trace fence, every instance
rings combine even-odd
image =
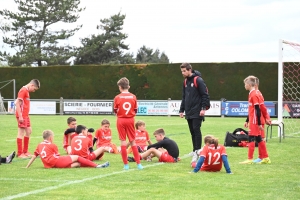
[[[62,97],[59,99],[31,99],[31,105],[30,114],[62,115],[113,115],[113,100],[97,100],[67,99],[63,99]],[[170,98],[167,100],[138,100],[138,110],[137,115],[156,115],[167,116],[178,115],[180,107],[181,100],[171,100]],[[211,108],[206,112],[206,116],[248,116],[248,101],[211,101]],[[277,117],[277,102],[265,102],[265,104],[271,117]],[[4,99],[4,104],[7,108],[7,112],[10,114],[14,114],[14,99]]]

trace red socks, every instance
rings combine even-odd
[[[23,152],[22,146],[23,140],[21,138],[17,138],[17,156],[20,156]]]
[[[89,160],[82,157],[78,156],[78,160],[77,160],[81,165],[81,167],[96,167],[97,165],[97,164]]]
[[[126,146],[121,146],[121,153],[122,159],[124,164],[128,164],[127,155],[127,150]]]
[[[251,159],[252,161],[253,157],[255,148],[255,142],[249,142],[248,145],[248,159]]]
[[[135,160],[137,164],[140,164],[140,156],[138,151],[137,146],[132,146],[132,150],[134,157]]]
[[[29,141],[29,137],[24,136],[24,144],[23,153],[27,153],[28,151]]]
[[[268,157],[267,148],[266,150],[266,145],[265,141],[262,141],[258,143],[259,158],[261,159],[266,158]]]

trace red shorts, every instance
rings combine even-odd
[[[159,157],[159,162],[167,162],[171,163],[175,162],[175,159],[170,155],[169,155],[167,151],[163,153],[162,154],[160,158]]]
[[[251,124],[250,122],[249,127],[249,136],[256,136],[260,135],[260,131],[261,132],[258,125],[256,124]]]
[[[117,118],[117,128],[119,135],[119,139],[123,141],[125,141],[127,136],[130,142],[134,140],[135,140],[135,131],[134,122],[134,118]]]
[[[23,117],[23,122],[21,122],[23,123],[19,122],[19,118],[18,117],[16,118],[18,123],[18,128],[24,128],[31,127],[30,120],[30,118],[28,117]]]
[[[55,168],[71,168],[71,165],[73,162],[71,158],[71,156],[59,156],[59,157],[54,167]]]

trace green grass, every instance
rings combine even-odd
[[[127,171],[122,171],[123,165],[120,155],[104,154],[104,161],[96,161],[100,163],[110,160],[111,166],[105,169],[85,168],[61,169],[44,169],[41,161],[38,157],[29,169],[24,168],[29,160],[15,158],[11,164],[1,164],[0,169],[0,199],[12,199],[16,197],[23,199],[151,199],[275,199],[300,199],[300,193],[300,163],[298,159],[300,140],[296,138],[285,138],[281,144],[275,136],[267,142],[267,147],[273,164],[267,165],[240,165],[239,162],[247,159],[247,148],[227,148],[229,162],[233,175],[226,174],[223,166],[222,172],[213,173],[203,172],[195,174],[187,173],[191,170],[190,163],[191,157],[184,156],[191,151],[191,140],[186,121],[178,117],[155,116],[137,116],[135,120],[144,120],[152,141],[155,142],[153,131],[158,128],[164,128],[168,137],[178,142],[182,159],[179,163],[170,164],[158,163],[156,158],[151,162],[141,161],[145,169],[140,171],[136,169],[135,163],[129,163],[131,169]],[[46,129],[52,129],[55,134],[54,142],[58,145],[60,153],[65,154],[62,148],[63,132],[67,126],[66,122],[67,116],[31,116],[31,120],[33,131],[30,143],[30,152],[34,151],[38,143],[42,141],[41,132]],[[219,142],[223,144],[226,131],[232,131],[236,128],[243,126],[244,118],[232,118],[206,117],[206,121],[202,124],[202,135],[211,134],[219,138]],[[1,132],[0,153],[3,156],[10,154],[16,147],[17,124],[14,115],[0,115]],[[115,116],[76,116],[78,124],[83,124],[89,127],[98,128],[102,119],[106,118],[110,120],[113,133],[113,142],[119,145],[115,123]]]

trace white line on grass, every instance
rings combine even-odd
[[[16,195],[8,196],[0,199],[1,200],[7,200],[24,197],[30,195],[40,193],[57,189],[66,186],[81,183],[92,180],[97,179],[104,178],[110,176],[127,172],[139,170],[137,169],[130,169],[125,171],[125,170],[114,172],[109,174],[105,174],[97,176],[79,180],[71,181],[54,186],[48,187],[41,189],[35,190],[28,192],[20,193]],[[165,164],[160,162],[153,164],[144,166],[144,168],[154,167],[160,165]],[[187,154],[183,156],[180,158],[183,159],[190,157],[191,156]],[[0,180],[4,180],[2,179],[0,179]]]
[[[27,179],[23,178],[19,179],[13,178],[0,178],[0,182],[3,181],[24,181],[29,182],[27,181],[36,182],[66,182],[66,180],[57,180],[57,179],[55,180],[51,179],[53,180],[49,179],[45,180],[39,179]]]

